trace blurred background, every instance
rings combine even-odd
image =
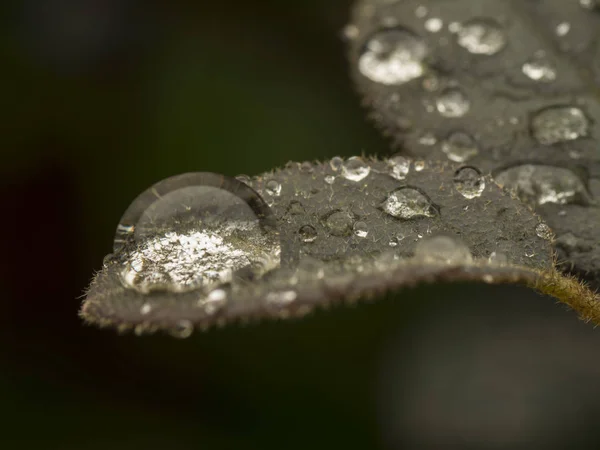
[[[518,288],[469,285],[423,287],[365,305],[322,312],[300,321],[212,331],[181,341],[161,336],[137,338],[84,326],[77,316],[83,291],[111,248],[114,229],[130,201],[153,182],[189,170],[254,175],[293,160],[309,160],[360,154],[387,154],[387,145],[368,122],[349,81],[341,30],[349,17],[349,0],[195,2],[123,0],[24,0],[0,5],[5,22],[0,43],[4,56],[0,94],[5,106],[0,119],[1,197],[8,205],[0,221],[2,240],[0,334],[0,449],[287,449],[600,448],[597,424],[600,417],[600,363],[595,357],[600,346],[599,332],[550,300]]]

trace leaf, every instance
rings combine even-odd
[[[419,158],[450,160],[477,165],[485,173],[492,173],[499,183],[515,191],[540,214],[557,236],[554,244],[561,266],[600,287],[600,53],[600,9],[595,1],[542,0],[538,1],[509,0],[403,1],[363,0],[355,5],[351,24],[345,28],[353,77],[373,120],[403,153]]]
[[[184,174],[158,182],[137,198],[123,216],[117,229],[114,254],[109,255],[88,289],[80,315],[89,323],[142,333],[165,330],[179,337],[188,337],[194,329],[267,318],[301,317],[316,308],[364,299],[424,283],[471,281],[489,283],[518,283],[556,297],[580,312],[583,319],[600,323],[599,299],[573,278],[562,276],[555,270],[550,230],[528,207],[492,182],[475,167],[443,162],[412,161],[398,156],[384,160],[337,157],[326,163],[290,163],[284,168],[252,178],[242,177],[235,179],[208,173]]]

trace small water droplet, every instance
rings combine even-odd
[[[390,158],[387,162],[387,167],[389,168],[390,174],[392,177],[398,180],[403,180],[407,175],[409,171],[410,165],[410,161],[404,157],[399,155],[397,155]]]
[[[453,180],[456,190],[467,199],[472,199],[481,196],[485,188],[485,179],[479,170],[473,167],[464,167],[457,170],[454,176]]]
[[[557,35],[557,36],[562,37],[569,33],[571,27],[570,23],[566,22],[562,22],[557,25],[555,30]]]
[[[442,116],[450,118],[455,118],[464,116],[470,110],[470,101],[464,92],[457,88],[448,88],[439,95],[436,100],[436,106],[437,110]]]
[[[415,16],[418,18],[423,18],[427,16],[428,12],[428,8],[423,5],[419,5],[415,10]]]
[[[328,184],[330,185],[334,183],[335,179],[335,176],[331,175],[328,175],[324,177],[324,181]]]
[[[285,290],[283,291],[271,292],[266,295],[266,300],[269,306],[279,308],[283,308],[288,306],[296,300],[298,295],[296,291],[292,290]]]
[[[190,337],[194,331],[194,327],[191,321],[187,320],[179,320],[176,325],[168,330],[169,334],[174,337],[182,339]]]
[[[478,146],[474,139],[468,134],[462,131],[458,131],[450,134],[443,142],[441,147],[442,151],[446,154],[449,160],[457,162],[464,162],[476,156],[479,152]]]
[[[534,58],[524,63],[522,67],[522,71],[526,76],[532,80],[542,82],[551,82],[556,80],[556,70],[549,61],[542,57],[534,57]]]
[[[449,29],[450,33],[457,33],[461,30],[462,26],[459,22],[451,22],[448,26],[448,31]]]
[[[519,197],[526,202],[540,205],[548,203],[560,204],[577,203],[588,204],[590,200],[587,190],[581,179],[571,170],[566,168],[543,165],[526,164],[505,169],[494,177],[497,184],[503,187],[514,190]]]
[[[437,143],[437,139],[433,133],[431,132],[427,132],[420,136],[418,141],[421,145],[430,146],[434,145]]]
[[[400,85],[419,77],[423,75],[424,71],[423,61],[427,53],[427,46],[420,37],[402,28],[395,28],[391,29],[385,29],[374,34],[367,42],[358,62],[360,72],[366,77],[375,82],[387,85]]]
[[[424,170],[425,166],[425,161],[421,160],[419,160],[414,162],[414,168],[416,172],[420,172],[420,171]]]
[[[144,303],[140,309],[140,314],[142,315],[146,315],[150,313],[152,309],[152,306],[148,303]]]
[[[368,229],[366,223],[361,221],[359,221],[354,224],[353,230],[355,235],[361,238],[363,238],[367,237],[368,233]]]
[[[337,156],[334,156],[330,161],[330,168],[331,166],[332,170],[337,171],[341,168],[344,162],[344,161],[341,157]]]
[[[342,166],[342,176],[348,180],[357,182],[362,180],[368,176],[371,170],[370,166],[366,163],[359,157],[350,157]]]
[[[426,30],[430,32],[435,33],[439,32],[442,28],[443,27],[443,23],[442,19],[438,18],[430,18],[426,20],[424,25]]]
[[[507,38],[502,26],[492,19],[484,18],[477,18],[464,23],[457,32],[457,43],[468,51],[473,54],[488,55],[492,55],[497,53],[504,48],[507,42]]]
[[[544,223],[541,223],[537,225],[535,229],[537,236],[543,239],[547,240],[551,240],[553,236],[553,234],[551,230],[548,225]]]
[[[453,264],[460,264],[469,263],[473,260],[472,255],[468,247],[462,242],[457,239],[446,236],[432,236],[424,239],[418,242],[415,247],[415,258],[427,262]]]
[[[325,224],[329,233],[334,236],[348,236],[352,233],[353,219],[349,213],[345,211],[340,210],[336,210],[328,214],[325,218]]]
[[[314,168],[312,163],[308,161],[305,161],[300,164],[300,169],[302,172],[309,173],[313,172]]]
[[[581,109],[570,106],[553,106],[540,111],[532,118],[532,132],[537,141],[544,145],[550,145],[561,142],[574,140],[588,135],[589,121]]]
[[[488,262],[492,264],[500,265],[504,265],[508,264],[508,257],[503,253],[493,251],[490,255],[488,259]]]
[[[359,35],[359,29],[356,25],[352,24],[348,24],[343,28],[342,33],[343,37],[347,40],[352,40],[356,39]]]
[[[280,183],[279,183],[275,180],[271,180],[266,183],[265,187],[266,189],[266,193],[272,196],[279,196],[281,192],[282,187]]]
[[[407,187],[403,187],[391,192],[387,198],[381,206],[382,210],[393,217],[407,220],[417,217],[434,217],[436,213],[435,209],[429,197],[415,188]]]
[[[311,243],[315,241],[317,237],[317,232],[315,228],[313,226],[309,225],[304,225],[299,229],[299,233],[301,240],[305,243]]]
[[[197,303],[199,307],[203,308],[205,313],[209,315],[213,315],[225,307],[228,301],[227,294],[225,290],[221,289],[214,289],[204,298],[201,298]]]

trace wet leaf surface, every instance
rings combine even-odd
[[[477,165],[484,173],[491,173],[500,184],[515,191],[540,214],[557,236],[554,246],[563,267],[600,288],[600,16],[597,1],[527,0],[456,0],[402,1],[364,0],[355,5],[351,22],[343,32],[348,41],[352,75],[374,122],[403,154],[429,160],[439,159]]]
[[[82,318],[94,324],[142,333],[164,330],[177,337],[188,337],[194,329],[261,319],[301,317],[320,307],[371,299],[386,293],[426,283],[467,281],[522,284],[554,296],[579,311],[583,319],[600,323],[598,299],[575,279],[559,275],[554,268],[551,229],[526,205],[499,187],[476,167],[446,162],[427,162],[396,156],[389,159],[335,158],[323,163],[290,163],[284,168],[252,178],[245,176],[234,178],[208,173],[183,174],[161,181],[142,193],[125,213],[117,229],[114,251],[91,283],[81,311]]]

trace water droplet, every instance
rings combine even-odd
[[[562,37],[569,33],[571,27],[570,23],[566,22],[560,22],[556,27],[556,32],[557,36]]]
[[[442,116],[450,118],[455,118],[464,116],[470,110],[470,101],[464,92],[457,88],[448,88],[439,95],[436,100],[436,106],[437,110]]]
[[[361,238],[363,238],[367,237],[368,233],[368,229],[366,223],[361,221],[359,221],[354,224],[353,230],[355,235]]]
[[[508,258],[504,253],[496,252],[492,252],[489,257],[488,260],[489,263],[499,265],[504,265],[508,264]]]
[[[449,29],[450,33],[457,33],[461,30],[462,26],[459,22],[451,22],[448,26],[448,31]]]
[[[506,169],[496,175],[495,180],[500,186],[514,190],[523,201],[540,205],[548,203],[562,204],[573,203],[589,204],[590,199],[585,186],[579,176],[569,169],[565,168],[543,165],[526,164]]]
[[[115,251],[119,253],[121,280],[125,287],[144,293],[159,290],[181,292],[210,287],[229,281],[236,272],[251,270],[254,276],[259,276],[279,264],[280,248],[275,219],[267,205],[257,193],[239,180],[210,173],[190,173],[169,178],[154,185],[138,197],[123,215],[115,237]]]
[[[443,21],[439,18],[428,18],[430,19],[426,20],[424,25],[426,30],[433,33],[437,33],[438,32],[442,29],[443,25]]]
[[[502,27],[495,20],[479,18],[480,19],[474,19],[463,24],[457,32],[457,43],[468,51],[473,54],[488,55],[492,55],[497,53],[504,48],[507,42],[507,37]]]
[[[547,240],[551,240],[553,236],[553,234],[551,230],[548,225],[544,223],[541,223],[537,225],[535,229],[537,236],[543,239]]]
[[[380,31],[374,34],[367,42],[359,60],[359,70],[366,77],[375,82],[387,85],[400,85],[419,77],[423,75],[424,71],[423,61],[427,53],[427,48],[423,40],[418,36],[402,28],[395,28]]]
[[[418,141],[421,145],[430,146],[434,145],[437,143],[437,139],[433,133],[431,132],[427,132],[420,136],[420,137]]]
[[[353,220],[352,216],[348,212],[340,210],[335,210],[327,215],[324,219],[327,229],[330,234],[334,236],[348,236],[352,233]]]
[[[297,293],[293,290],[285,290],[283,291],[271,292],[266,295],[266,300],[269,306],[279,308],[283,308],[288,306],[292,303],[297,299]]]
[[[176,325],[168,330],[169,334],[174,337],[182,339],[190,337],[194,331],[194,327],[191,321],[187,320],[179,320]]]
[[[419,160],[414,162],[414,167],[416,172],[420,172],[420,171],[424,170],[425,166],[425,161],[421,160]]]
[[[343,28],[342,33],[343,37],[347,40],[352,40],[356,39],[359,35],[359,29],[356,25],[352,24],[348,24]]]
[[[417,217],[434,217],[436,212],[430,199],[423,193],[415,188],[407,187],[403,187],[396,190],[392,191],[384,202],[380,208],[393,217],[407,220]]]
[[[342,166],[342,176],[347,179],[353,181],[357,182],[362,180],[368,176],[371,170],[370,166],[363,161],[361,157],[350,157]]]
[[[526,76],[532,80],[536,81],[545,82],[553,82],[556,78],[556,71],[549,61],[541,57],[536,57],[524,63],[522,67],[522,71]]]
[[[337,156],[334,156],[330,161],[330,168],[331,166],[332,170],[337,171],[341,168],[344,162],[344,161],[341,157]]]
[[[140,314],[142,315],[146,315],[150,313],[152,309],[152,306],[148,303],[144,303],[140,309]]]
[[[427,16],[428,12],[428,8],[423,5],[419,5],[415,10],[415,16],[418,18],[423,18]]]
[[[479,152],[478,146],[474,139],[468,134],[462,131],[458,131],[450,134],[447,139],[443,142],[441,147],[443,152],[446,154],[449,160],[457,162],[464,162],[476,156]]]
[[[281,184],[274,180],[271,180],[266,183],[265,188],[266,186],[266,193],[272,196],[279,196],[281,192],[282,187]]]
[[[328,175],[324,177],[324,181],[328,184],[333,184],[335,180],[335,176],[331,175]]]
[[[588,135],[589,121],[581,109],[569,106],[553,106],[540,111],[532,118],[532,132],[535,138],[543,145],[550,145],[561,142],[574,140]]]
[[[464,167],[457,170],[454,176],[453,180],[456,190],[467,199],[472,199],[481,196],[485,188],[485,179],[479,170],[473,167]]]
[[[472,255],[468,247],[462,242],[457,239],[446,236],[434,236],[423,239],[416,244],[414,257],[419,260],[436,263],[457,264],[471,263],[473,259]]]
[[[410,161],[402,156],[398,155],[390,158],[387,162],[387,167],[389,168],[390,174],[392,177],[398,180],[403,180],[407,175],[409,171],[410,165]]]
[[[227,294],[225,290],[221,289],[213,289],[205,298],[201,298],[198,302],[198,306],[204,309],[204,312],[209,315],[213,315],[225,307],[228,301]]]
[[[305,243],[311,243],[315,241],[317,237],[317,232],[315,228],[313,226],[309,225],[304,225],[299,229],[299,233],[301,240]]]

